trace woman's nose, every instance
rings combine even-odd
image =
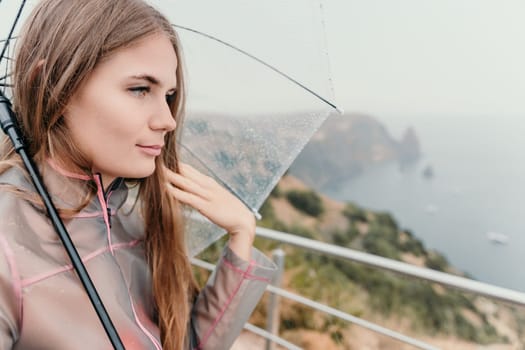
[[[173,115],[170,108],[169,104],[164,100],[159,103],[159,107],[157,111],[151,121],[150,126],[153,130],[157,130],[170,131],[174,130],[177,124]]]

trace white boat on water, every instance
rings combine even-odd
[[[490,231],[486,233],[486,235],[487,239],[494,243],[501,244],[507,244],[509,240],[509,237],[503,233]]]

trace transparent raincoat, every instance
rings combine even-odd
[[[0,349],[54,349],[110,349],[111,345],[58,237],[44,211],[10,192],[2,190],[0,196],[0,210],[3,216],[0,222]],[[85,181],[90,181],[97,186],[97,196],[79,213],[65,223],[126,349],[161,349],[159,330],[156,324],[153,303],[151,277],[144,252],[144,232],[137,215],[129,215],[125,205],[129,189],[122,179],[114,180],[105,194],[97,174],[91,177],[68,173],[50,162],[42,170],[44,180],[57,206],[63,208],[75,208],[80,202]],[[196,299],[192,312],[193,333],[198,349],[229,349],[259,300],[275,270],[272,262],[256,249],[252,251],[252,261],[243,261],[226,247],[215,271]],[[0,175],[0,183],[32,191],[32,185],[21,170],[15,167]]]

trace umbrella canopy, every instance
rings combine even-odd
[[[182,138],[180,142],[183,160],[216,179],[238,197],[251,209],[256,212],[277,182],[316,130],[336,107],[328,101],[333,97],[325,39],[321,0],[270,0],[255,2],[239,0],[206,1],[198,0],[150,0],[151,4],[161,10],[175,25],[181,40],[185,62],[188,91],[187,109]],[[193,212],[187,229],[190,255],[196,255],[225,232]],[[0,5],[0,38],[6,38],[22,1],[3,0]],[[9,58],[0,61],[0,78],[9,74]],[[28,0],[21,18],[21,22],[37,1]],[[13,48],[7,49],[7,57],[12,57]],[[10,84],[8,78],[0,82]]]

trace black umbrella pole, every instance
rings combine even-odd
[[[38,170],[31,159],[27,154],[24,143],[16,124],[16,120],[9,101],[0,90],[0,124],[3,130],[11,140],[16,151],[20,155],[36,189],[42,198],[54,227],[62,242],[83,285],[100,320],[115,350],[125,350],[121,340],[84,265],[45,187],[42,181]]]

